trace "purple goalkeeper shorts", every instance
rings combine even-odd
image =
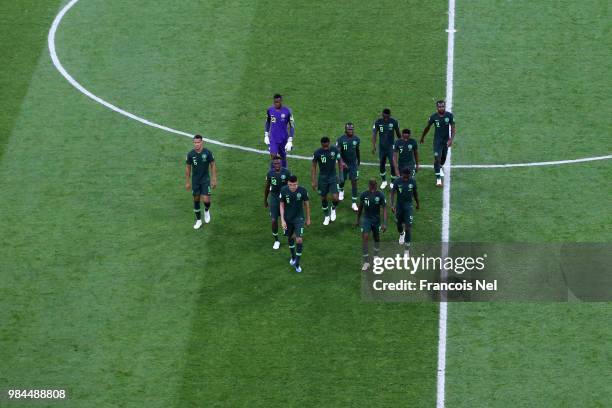
[[[281,142],[277,142],[271,141],[270,145],[269,146],[269,151],[271,155],[278,155],[281,157],[285,157],[286,155],[285,149],[286,141]]]

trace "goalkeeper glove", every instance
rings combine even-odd
[[[264,142],[266,145],[270,145],[269,134],[269,132],[265,132],[264,135]]]
[[[291,151],[293,146],[292,143],[293,138],[289,138],[285,146],[286,153]]]

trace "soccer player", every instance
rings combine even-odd
[[[393,157],[393,163],[397,175],[401,175],[401,170],[408,167],[412,172],[412,176],[414,177],[419,168],[418,144],[415,140],[411,138],[411,129],[403,129],[401,139],[397,139],[394,143],[393,150],[394,150]]]
[[[269,209],[272,226],[272,233],[274,240],[273,249],[277,250],[280,246],[280,242],[278,236],[278,218],[280,215],[280,200],[279,196],[282,187],[286,185],[291,174],[289,170],[281,166],[281,160],[279,156],[276,156],[272,161],[272,169],[267,172],[264,194],[264,206]]]
[[[408,168],[404,168],[400,177],[396,179],[394,187],[391,191],[390,199],[392,208],[392,211],[395,215],[397,225],[397,229],[399,233],[399,244],[404,246],[405,250],[405,254],[409,255],[409,250],[411,242],[411,227],[413,223],[413,216],[412,201],[415,201],[417,211],[420,207],[417,191],[416,181],[412,176],[412,170]],[[393,202],[397,193],[397,200],[394,207]]]
[[[269,146],[269,151],[272,159],[279,154],[282,160],[282,167],[287,167],[286,152],[290,152],[293,146],[294,126],[294,118],[290,109],[282,105],[282,96],[276,93],[273,98],[273,105],[268,108],[265,126],[264,143]]]
[[[335,222],[336,218],[336,208],[339,202],[338,189],[338,179],[336,171],[336,162],[338,162],[338,167],[340,171],[344,163],[336,146],[330,146],[330,138],[325,136],[320,139],[321,147],[314,152],[312,161],[311,172],[311,183],[313,190],[317,191],[321,197],[324,217],[323,225],[329,225],[330,220]],[[331,214],[330,215],[327,196],[331,193],[332,200]],[[318,180],[316,176],[317,170],[317,163],[319,168]]]
[[[341,158],[343,163],[339,183],[339,199],[341,202],[344,198],[344,185],[348,177],[351,181],[352,203],[352,210],[357,211],[358,188],[357,184],[359,175],[360,155],[360,138],[354,134],[354,127],[353,123],[349,122],[345,124],[345,133],[337,139],[336,146],[340,151]]]
[[[436,186],[441,187],[444,174],[442,167],[445,163],[448,150],[452,145],[456,131],[453,113],[446,111],[444,100],[438,100],[436,103],[437,112],[431,115],[426,126],[423,131],[420,141],[421,144],[424,143],[425,137],[429,131],[431,126],[435,123],[435,130],[433,146],[434,154],[434,167],[436,178]]]
[[[293,175],[289,177],[287,185],[281,188],[280,197],[280,213],[282,226],[288,238],[288,242],[291,255],[290,265],[294,266],[297,273],[302,272],[300,265],[300,261],[303,249],[303,241],[304,225],[309,226],[311,222],[310,215],[310,210],[308,193],[306,189],[298,185],[298,181],[297,176]],[[305,208],[306,215],[304,218],[304,209]]]
[[[194,149],[189,152],[186,157],[186,167],[185,174],[186,182],[185,186],[186,190],[192,190],[196,221],[193,228],[198,229],[202,226],[201,213],[201,199],[204,203],[205,210],[204,217],[204,222],[209,223],[211,219],[209,210],[211,203],[210,199],[211,191],[211,187],[216,189],[217,179],[217,169],[214,157],[211,151],[203,147],[203,140],[201,135],[195,135],[193,138]],[[212,178],[209,174],[212,173]]]
[[[356,226],[361,226],[363,250],[363,260],[362,271],[366,271],[370,266],[369,259],[369,249],[368,244],[370,231],[372,233],[374,241],[374,256],[377,257],[379,252],[380,232],[386,231],[387,219],[387,210],[385,197],[383,193],[377,190],[377,184],[375,179],[370,179],[368,185],[368,190],[364,192],[360,195]],[[380,209],[383,208],[383,223],[380,222]],[[363,219],[361,219],[362,212],[364,215]]]
[[[393,165],[393,152],[394,134],[400,139],[399,123],[395,119],[391,117],[391,113],[390,109],[386,108],[382,112],[382,118],[377,119],[372,128],[372,153],[376,154],[376,143],[377,133],[379,136],[379,149],[380,171],[380,175],[382,182],[379,189],[383,190],[387,186],[386,175],[386,163],[388,158],[391,169],[391,174],[392,178],[395,177],[395,169]],[[391,189],[392,187],[392,181],[391,182]]]

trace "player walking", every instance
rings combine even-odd
[[[433,146],[434,156],[434,167],[436,178],[436,186],[442,186],[442,179],[444,176],[442,166],[444,166],[448,150],[452,145],[456,131],[453,113],[445,111],[445,100],[438,100],[436,103],[437,111],[429,117],[427,126],[424,129],[420,140],[420,144],[424,143],[425,137],[429,131],[430,127],[435,123],[435,130]]]
[[[357,211],[358,187],[357,183],[359,175],[360,155],[360,138],[354,135],[354,127],[353,123],[349,122],[345,126],[345,133],[337,139],[336,146],[340,151],[341,158],[343,163],[339,183],[339,199],[341,202],[344,198],[344,186],[347,178],[351,180],[352,210]]]
[[[401,139],[397,139],[394,143],[393,150],[394,150],[393,157],[393,163],[397,176],[401,175],[401,170],[408,167],[412,172],[413,178],[419,167],[418,145],[416,140],[412,139],[410,129],[403,129]]]
[[[282,160],[282,167],[287,167],[286,152],[290,152],[293,146],[294,126],[294,120],[292,112],[289,108],[282,105],[282,96],[276,93],[273,98],[273,105],[268,108],[265,126],[264,143],[269,146],[269,151],[272,159],[279,154]]]
[[[370,232],[372,233],[374,241],[374,256],[377,257],[379,252],[380,232],[386,231],[387,219],[387,210],[385,197],[383,193],[377,190],[377,184],[375,179],[370,179],[368,185],[368,190],[364,192],[360,195],[356,226],[360,226],[362,237],[363,260],[362,271],[366,271],[370,267],[369,244],[368,244]],[[383,210],[383,223],[380,222],[380,213],[381,207]],[[362,212],[365,216],[361,219]]]
[[[311,172],[311,183],[313,190],[317,191],[321,197],[324,217],[323,225],[328,225],[330,221],[336,221],[336,208],[339,202],[338,189],[338,179],[336,171],[336,163],[338,160],[338,167],[340,171],[344,163],[336,146],[330,146],[330,139],[326,136],[321,138],[321,147],[314,152],[312,161]],[[327,196],[331,193],[332,199],[331,215],[330,215]],[[317,163],[319,168],[319,175],[317,180]]]
[[[185,184],[186,190],[192,190],[196,221],[193,228],[198,229],[202,226],[201,213],[201,199],[205,205],[204,222],[209,223],[211,219],[209,210],[211,203],[210,199],[211,191],[211,187],[216,189],[217,179],[217,167],[212,152],[203,146],[203,140],[201,135],[195,135],[193,138],[194,149],[189,152],[186,157]],[[209,176],[212,172],[212,177]]]
[[[376,141],[377,133],[379,136],[379,149],[380,171],[380,175],[382,182],[379,189],[383,190],[387,186],[386,175],[386,163],[388,158],[391,169],[391,176],[395,178],[395,169],[393,165],[393,152],[394,134],[400,139],[399,126],[398,121],[391,117],[391,113],[390,109],[386,108],[382,112],[382,118],[377,119],[372,128],[372,153],[376,154]],[[392,187],[392,181],[391,182],[391,189]]]
[[[413,216],[412,201],[415,201],[417,211],[420,207],[417,191],[416,181],[412,176],[412,170],[408,168],[403,168],[401,177],[396,178],[394,187],[391,191],[390,199],[392,208],[392,211],[395,215],[397,225],[397,229],[399,233],[399,244],[404,246],[405,250],[405,254],[409,255],[409,251],[411,242],[411,227],[413,223]],[[397,193],[397,200],[394,207],[393,202]]]
[[[281,159],[277,156],[272,161],[272,169],[267,172],[264,194],[264,204],[265,208],[269,208],[269,212],[272,226],[272,233],[274,240],[273,249],[277,250],[280,246],[280,242],[278,236],[278,218],[280,215],[280,192],[282,187],[287,185],[289,178],[291,174],[289,170],[281,166]]]
[[[294,266],[297,273],[302,272],[300,264],[303,248],[303,241],[304,225],[309,226],[311,222],[310,217],[310,210],[308,194],[306,189],[298,185],[298,181],[297,176],[293,175],[289,177],[287,185],[281,188],[280,197],[280,213],[282,226],[288,238],[288,242],[291,255],[290,265]],[[304,218],[304,207],[306,211],[306,215]]]

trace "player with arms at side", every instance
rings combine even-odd
[[[317,191],[321,197],[324,216],[323,225],[328,225],[330,221],[335,221],[336,217],[336,208],[339,202],[338,187],[338,179],[336,171],[336,162],[338,162],[338,169],[341,170],[343,163],[342,159],[338,150],[335,146],[330,146],[330,138],[325,136],[320,139],[321,147],[314,152],[312,161],[311,172],[311,183],[313,190]],[[331,192],[332,200],[331,214],[330,215],[327,196]],[[317,163],[319,168],[318,180],[316,176],[317,170]]]
[[[420,209],[420,205],[418,197],[416,181],[412,176],[412,170],[408,168],[403,168],[401,177],[397,177],[394,187],[391,191],[390,199],[392,208],[392,211],[395,215],[397,225],[397,229],[399,233],[399,244],[404,245],[405,253],[408,256],[411,243],[411,229],[413,222],[413,215],[412,202],[414,198],[416,205],[416,210]],[[397,201],[394,207],[393,202],[397,193]]]
[[[337,139],[336,146],[340,151],[341,158],[343,162],[339,186],[339,199],[341,202],[344,198],[344,186],[347,178],[351,180],[352,203],[352,209],[357,212],[358,186],[357,184],[359,176],[360,154],[360,138],[354,134],[354,127],[353,123],[349,122],[345,126],[345,133]]]
[[[394,150],[393,163],[396,170],[396,174],[401,175],[401,170],[408,167],[412,172],[413,178],[419,169],[418,143],[410,137],[411,133],[410,129],[403,129],[401,139],[397,139],[394,143]]]
[[[211,187],[216,189],[217,179],[217,169],[214,157],[211,151],[203,147],[203,140],[201,135],[195,135],[193,138],[194,149],[189,152],[186,157],[185,184],[186,190],[192,190],[196,221],[193,228],[198,229],[202,226],[201,213],[201,199],[204,203],[205,208],[204,221],[209,224],[211,218],[209,210],[211,203],[210,199],[211,191]]]
[[[444,174],[442,167],[445,163],[448,150],[452,145],[456,133],[454,117],[451,112],[446,111],[444,100],[438,100],[436,103],[437,112],[431,115],[426,126],[423,131],[420,141],[421,144],[424,143],[425,137],[429,131],[431,126],[435,124],[435,130],[433,146],[434,156],[434,167],[436,178],[436,186],[441,187]]]
[[[390,109],[386,108],[382,112],[382,118],[377,119],[372,128],[372,153],[376,154],[376,143],[377,133],[379,136],[379,149],[380,171],[380,175],[382,182],[379,189],[383,190],[387,186],[386,175],[386,163],[388,158],[391,169],[391,174],[392,178],[395,177],[395,169],[393,165],[393,152],[394,134],[400,139],[399,123],[395,119],[391,117],[391,113]]]
[[[309,226],[311,222],[310,215],[310,210],[308,193],[306,189],[298,185],[298,181],[297,176],[293,175],[289,177],[287,185],[281,188],[280,197],[280,213],[282,226],[288,238],[288,242],[291,254],[290,265],[294,266],[297,273],[302,272],[300,264],[303,248],[303,242],[304,226]],[[304,208],[306,215],[304,218]]]
[[[293,146],[294,129],[294,118],[290,109],[282,105],[282,96],[276,93],[273,98],[273,105],[267,109],[265,126],[264,143],[269,146],[269,151],[272,159],[278,155],[282,160],[282,167],[287,167],[286,153],[291,151]]]
[[[364,192],[360,195],[356,226],[360,226],[362,237],[363,258],[362,271],[366,271],[370,267],[369,244],[369,236],[371,232],[374,240],[374,256],[377,257],[379,252],[380,232],[386,231],[387,219],[387,211],[385,195],[382,192],[377,190],[377,184],[375,179],[370,179],[368,185],[368,190]],[[380,211],[382,207],[383,213],[383,223],[380,222]],[[364,216],[361,220],[362,213]]]
[[[273,249],[279,249],[280,243],[278,236],[278,218],[280,215],[280,192],[282,187],[287,185],[288,180],[291,175],[289,170],[281,166],[281,159],[277,156],[272,161],[272,169],[267,172],[264,194],[264,204],[265,208],[269,208],[269,212],[272,225],[272,233],[274,240]]]

